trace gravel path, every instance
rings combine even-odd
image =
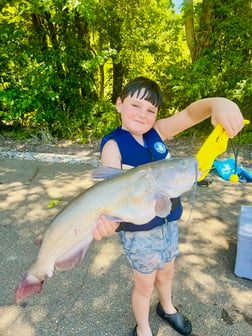
[[[130,305],[130,298],[132,287],[131,271],[116,234],[100,241],[93,242],[85,258],[79,267],[67,272],[55,272],[53,278],[47,280],[41,294],[27,299],[20,305],[14,305],[13,299],[16,286],[30,265],[37,257],[38,249],[34,244],[35,238],[49,226],[52,219],[67,203],[83,190],[91,185],[89,174],[94,165],[99,164],[99,140],[85,146],[67,141],[45,143],[35,139],[20,141],[0,136],[0,287],[0,336],[131,336],[135,324]],[[173,294],[173,303],[191,319],[193,326],[193,336],[252,336],[252,281],[234,276],[234,267],[236,258],[237,230],[241,205],[252,205],[251,183],[231,184],[212,174],[213,182],[209,187],[198,187],[195,205],[190,222],[188,221],[193,195],[193,190],[183,195],[184,213],[180,223],[180,249],[181,255],[177,258]],[[158,299],[156,291],[151,300],[150,322],[155,336],[174,336],[179,335],[156,316],[155,309]],[[177,139],[170,142],[170,146],[173,156],[194,155],[202,144],[200,140]],[[240,163],[251,166],[251,144],[241,149]],[[52,208],[48,208],[50,200],[61,200]]]

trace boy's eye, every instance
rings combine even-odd
[[[147,112],[154,114],[156,114],[156,110],[154,109],[148,109]]]

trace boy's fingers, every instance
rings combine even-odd
[[[244,125],[244,123],[242,124],[237,123],[233,122],[232,124],[228,124],[225,129],[226,129],[227,132],[230,138],[232,138],[238,134],[240,132]]]
[[[110,232],[111,230],[109,224],[107,223],[102,222],[98,221],[97,229],[98,229],[102,237],[103,237],[107,236]]]
[[[100,240],[104,237],[105,237],[114,232],[118,228],[119,224],[118,222],[115,222],[107,219],[106,216],[102,215],[100,219],[97,221],[97,225],[96,226],[93,230],[93,238],[96,240]]]
[[[99,228],[94,228],[93,233],[93,238],[96,240],[101,240],[102,238],[102,237],[98,229]]]
[[[110,220],[108,220],[105,215],[102,215],[101,218],[101,220],[107,233],[112,233],[118,228],[119,224],[120,223]],[[97,222],[100,223],[100,221]]]
[[[233,138],[235,136],[241,131],[244,126],[244,121],[242,117],[243,116],[238,115],[238,116],[231,118],[224,118],[224,116],[221,116],[221,118],[217,119],[213,117],[212,119],[212,123],[214,127],[217,126],[217,125],[219,121],[228,134],[229,138]]]

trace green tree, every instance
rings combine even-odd
[[[250,105],[251,107],[251,32],[252,34],[250,1],[246,0],[224,1],[202,0],[204,1],[195,1],[193,11],[188,12],[193,18],[192,36],[194,36],[193,41],[189,47],[191,54],[191,64],[189,63],[181,70],[180,77],[175,79],[176,85],[176,93],[181,97],[184,92],[184,97],[181,101],[183,105],[200,98],[212,96],[223,96],[235,100],[241,107],[245,115],[251,119]],[[184,19],[188,14],[187,9],[185,6]]]
[[[4,40],[4,48],[2,54],[6,66],[5,75],[2,79],[2,89],[4,87],[3,110],[9,110],[11,117],[25,119],[27,115],[32,116],[34,121],[46,124],[53,132],[66,134],[71,127],[71,123],[76,121],[76,115],[84,123],[89,113],[91,101],[97,99],[94,80],[95,70],[91,61],[93,56],[90,44],[90,28],[95,18],[94,14],[96,4],[91,0],[82,4],[74,5],[70,2],[62,0],[56,1],[28,1],[22,0],[15,3],[13,7],[8,5],[3,10],[1,19],[4,29],[0,37]],[[15,38],[15,44],[11,45],[9,40]]]
[[[113,0],[12,0],[8,1],[2,0],[0,7],[0,44],[0,119],[3,125],[7,123],[39,128],[47,127],[53,135],[63,137],[75,136],[84,138],[99,137],[117,125],[118,118],[113,105],[124,84],[135,76],[144,75],[156,80],[163,88],[165,103],[160,116],[166,116],[185,107],[189,103],[200,98],[212,96],[223,96],[236,100],[247,118],[251,119],[250,111],[252,87],[251,82],[251,15],[250,0],[219,1],[207,0],[184,1],[184,9],[181,14],[175,12],[173,2],[164,0],[117,1]]]

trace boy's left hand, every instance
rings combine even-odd
[[[244,126],[244,120],[241,112],[238,106],[233,102],[225,98],[217,98],[214,105],[212,109],[211,117],[211,121],[213,125],[213,126],[217,126],[218,122],[219,123],[221,124],[228,134],[229,138],[232,138],[239,133]]]
[[[107,236],[115,232],[119,225],[119,223],[111,220],[107,219],[105,215],[103,215],[98,219],[96,227],[93,230],[93,238],[96,240],[101,240],[102,238]]]

